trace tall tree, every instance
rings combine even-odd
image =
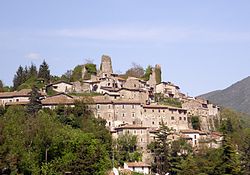
[[[32,62],[31,65],[29,68],[29,77],[27,78],[35,77],[36,79],[38,72],[37,73],[37,68]]]
[[[226,136],[225,135],[223,142],[222,149],[221,162],[219,166],[217,166],[216,171],[217,174],[225,174],[234,175],[238,175],[242,174],[240,163],[240,158],[236,150],[234,145],[232,144],[231,139],[230,137]]]
[[[248,128],[249,129],[245,129],[243,133],[243,139],[241,136],[241,143],[240,147],[242,158],[242,163],[243,171],[245,175],[250,175],[250,129]]]
[[[145,73],[143,77],[144,80],[147,81],[148,81],[152,72],[152,66],[150,65],[148,65],[145,71]]]
[[[41,95],[39,92],[37,87],[33,86],[32,89],[32,91],[30,93],[30,97],[29,99],[30,101],[27,107],[27,109],[28,113],[32,115],[32,116],[36,116],[34,115],[42,108],[41,99],[40,101]]]
[[[50,72],[49,67],[45,60],[44,60],[42,64],[40,65],[38,74],[38,78],[43,78],[46,83],[49,83],[50,81]]]
[[[156,141],[151,143],[151,144],[149,147],[151,151],[153,154],[155,161],[153,164],[153,170],[161,175],[164,175],[169,172],[170,168],[170,143],[169,136],[171,135],[171,131],[162,121],[158,132],[156,135]]]
[[[14,76],[13,83],[13,87],[15,91],[21,84],[25,82],[25,77],[24,68],[20,65],[18,68],[18,69],[15,75]]]
[[[3,92],[4,90],[4,86],[2,80],[0,80],[0,92]]]

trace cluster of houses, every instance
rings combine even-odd
[[[142,172],[148,174],[150,166],[145,163],[150,163],[150,154],[147,150],[147,145],[156,139],[156,134],[162,121],[173,131],[170,139],[174,140],[182,138],[188,141],[194,148],[198,148],[201,144],[205,144],[210,147],[219,147],[222,139],[222,135],[214,131],[215,123],[219,118],[220,109],[218,106],[211,104],[206,100],[188,97],[188,96],[180,92],[180,88],[170,82],[165,82],[157,83],[155,69],[160,69],[159,64],[153,69],[148,81],[133,77],[129,77],[126,79],[122,78],[118,75],[113,73],[111,58],[104,55],[102,58],[100,69],[96,75],[91,75],[91,79],[75,82],[67,82],[61,81],[47,85],[45,89],[51,89],[58,94],[49,97],[44,89],[41,93],[41,100],[43,107],[53,109],[60,105],[74,107],[76,100],[80,100],[85,96],[75,96],[72,94],[83,93],[95,93],[99,96],[93,96],[91,101],[87,104],[93,112],[95,116],[105,119],[108,127],[114,138],[118,138],[122,134],[129,133],[137,136],[138,145],[143,152],[143,163],[130,163],[126,164],[126,168],[135,171]],[[15,92],[6,92],[0,93],[0,105],[4,106],[19,105],[25,105],[29,103],[29,94],[32,89],[25,89]],[[160,104],[154,100],[154,94],[161,94],[167,98],[177,99],[181,102],[182,106],[178,107]],[[192,116],[198,116],[200,120],[201,130],[195,130],[192,128],[191,119]],[[83,66],[82,76],[87,73],[85,67]]]

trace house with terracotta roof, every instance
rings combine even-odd
[[[145,174],[150,174],[151,165],[150,167],[150,165],[143,162],[125,162],[124,165],[124,169],[125,169],[135,172]]]
[[[61,93],[54,95],[46,98],[41,101],[41,102],[43,106],[43,108],[47,108],[54,109],[58,106],[62,106],[73,107],[75,106],[75,101],[73,97],[64,93]]]
[[[31,89],[23,89],[19,91],[9,92],[4,92],[0,93],[0,103],[3,107],[4,105],[5,107],[6,103],[12,104],[11,103],[15,102],[22,103],[20,102],[24,103],[27,102],[28,104],[30,95],[29,93],[31,92]]]

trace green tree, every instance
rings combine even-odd
[[[4,90],[4,86],[2,80],[0,80],[0,92],[3,92]]]
[[[192,116],[191,118],[191,122],[193,129],[198,130],[200,130],[201,129],[199,116]]]
[[[71,78],[71,81],[74,81],[72,82],[77,81],[81,81],[82,79],[82,68],[83,70],[82,65],[77,65],[73,70]]]
[[[197,167],[194,157],[190,154],[185,158],[187,159],[182,160],[181,163],[181,172],[177,173],[180,175],[193,175],[198,174],[200,173],[199,168],[200,167]]]
[[[192,153],[192,149],[191,145],[186,142],[186,140],[179,138],[181,139],[176,140],[171,143],[170,154],[170,160],[169,158],[170,164],[170,168],[169,173],[172,175],[176,175],[181,172],[181,161],[185,159],[185,158],[188,154]]]
[[[38,78],[40,78],[44,79],[45,82],[48,83],[50,82],[50,77],[51,79],[49,67],[45,60],[44,60],[41,65],[40,65],[38,74]]]
[[[162,79],[161,76],[161,68],[158,66],[156,66],[155,69],[155,74],[156,78],[155,76],[156,80],[156,83],[159,84],[160,84]]]
[[[115,157],[118,162],[119,167],[124,165],[124,162],[129,162],[140,161],[142,157],[142,155],[140,151],[138,150],[137,143],[137,137],[128,133],[125,134],[120,136],[119,136],[116,142],[115,147]]]
[[[37,87],[33,86],[32,89],[32,91],[28,94],[30,95],[29,100],[30,101],[28,105],[27,104],[27,109],[28,113],[32,115],[33,116],[35,116],[40,109],[42,108],[41,99],[40,101],[41,95]]]
[[[30,67],[29,68],[28,78],[32,78],[33,77],[37,78],[38,73],[37,70],[36,66],[32,63]]]
[[[23,67],[21,65],[18,67],[18,71],[17,69],[15,76],[14,74],[13,85],[13,89],[16,90],[17,90],[18,87],[25,82],[25,75]]]
[[[223,142],[222,149],[221,162],[216,168],[216,172],[219,174],[237,175],[243,174],[242,173],[240,163],[240,158],[236,150],[234,145],[232,143],[230,138],[226,136],[225,135]]]
[[[145,73],[143,77],[144,80],[147,81],[148,81],[152,72],[152,66],[150,65],[148,65],[145,71]]]
[[[239,148],[241,152],[242,157],[241,160],[242,164],[243,174],[248,175],[250,174],[250,160],[249,162],[250,158],[250,129],[248,128],[244,130],[241,134],[240,141],[241,139],[241,145],[240,143]]]
[[[109,152],[99,139],[92,133],[87,133],[79,129],[75,129],[67,125],[65,125],[59,122],[54,111],[48,110],[41,110],[36,117],[28,117],[27,112],[24,107],[19,106],[9,107],[3,118],[0,118],[0,169],[6,168],[10,169],[12,174],[35,174],[50,175],[54,174],[63,175],[65,171],[69,171],[76,175],[81,174],[91,175],[92,174],[105,174],[111,166],[111,161],[109,156]]]
[[[160,174],[161,175],[165,174],[169,172],[171,167],[170,160],[170,141],[169,137],[171,134],[171,130],[162,122],[161,122],[159,130],[156,135],[156,140],[149,145],[149,148],[153,154],[155,160],[152,164],[153,171]]]

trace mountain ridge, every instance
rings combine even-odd
[[[226,88],[223,90],[218,90],[214,91],[198,96],[200,98],[204,98],[208,100],[213,103],[217,104],[217,105],[225,107],[234,109],[240,112],[250,114],[250,76],[247,77],[233,84],[227,88]]]

